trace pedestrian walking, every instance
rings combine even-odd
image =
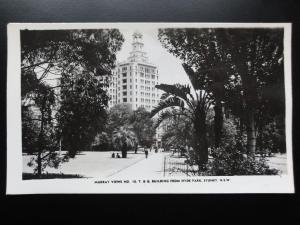
[[[135,151],[135,154],[137,154],[138,148],[137,144],[135,147],[134,153]]]
[[[148,150],[146,148],[145,153],[145,157],[148,158]]]

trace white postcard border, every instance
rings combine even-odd
[[[291,23],[12,23],[7,26],[8,39],[7,90],[7,194],[12,194],[77,193],[294,193],[294,183],[292,149],[292,91],[291,68]],[[21,59],[20,52],[20,30],[27,29],[37,30],[70,29],[90,29],[113,28],[123,28],[134,29],[140,26],[144,28],[173,28],[177,27],[192,28],[216,28],[220,27],[225,28],[284,28],[284,58],[286,118],[286,131],[287,167],[287,175],[269,176],[252,176],[204,177],[185,177],[163,178],[169,180],[176,179],[181,182],[156,183],[150,182],[161,178],[150,177],[137,178],[143,181],[140,183],[132,183],[133,178],[129,178],[129,183],[111,183],[110,179],[60,179],[38,180],[22,180],[21,115],[21,72],[20,65]],[[194,179],[199,181],[189,182],[185,182],[184,179]],[[110,181],[109,183],[96,183],[99,181]],[[215,179],[218,181],[209,182],[208,179]],[[224,183],[225,179],[230,179]]]

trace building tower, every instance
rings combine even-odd
[[[144,107],[147,111],[151,111],[155,107],[159,101],[160,96],[159,91],[155,86],[159,81],[159,76],[157,67],[153,64],[148,61],[147,53],[143,49],[144,46],[142,34],[136,31],[133,34],[132,50],[129,56],[126,61],[117,64],[112,76],[109,88],[110,101],[109,104],[110,107],[116,104],[126,103],[131,105],[133,111],[140,107]]]

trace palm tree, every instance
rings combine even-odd
[[[130,149],[135,147],[137,140],[134,132],[132,131],[127,127],[125,127],[123,126],[113,132],[112,139],[113,146],[118,150],[120,150],[122,154],[122,158],[126,158],[127,156],[127,151]]]
[[[192,140],[192,145],[194,150],[196,154],[196,162],[200,170],[204,167],[208,160],[208,150],[206,122],[206,117],[208,110],[213,102],[212,94],[203,90],[199,84],[199,82],[195,82],[195,78],[190,75],[193,73],[188,73],[190,79],[192,84],[192,88],[188,85],[175,84],[173,85],[164,84],[156,85],[156,87],[164,92],[158,105],[151,111],[152,117],[158,113],[158,117],[156,121],[156,127],[163,121],[171,118],[175,116],[182,116],[187,118],[191,121],[193,134]],[[187,71],[186,65],[184,65],[184,69]]]

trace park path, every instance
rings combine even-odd
[[[153,177],[163,177],[163,163],[164,157],[167,153],[158,152],[158,153],[151,152],[148,157],[149,158],[141,160],[134,164],[115,173],[108,176],[108,178],[113,178],[111,179],[120,178],[131,178],[136,177],[134,178]]]

